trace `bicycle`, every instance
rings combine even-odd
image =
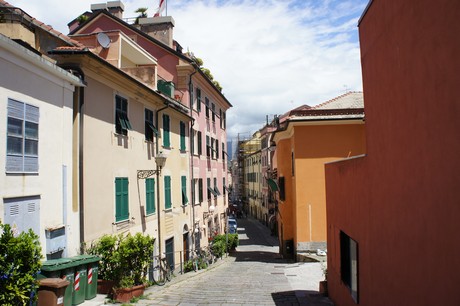
[[[167,282],[165,281],[170,281],[172,276],[172,272],[171,268],[166,259],[167,258],[161,258],[158,263],[153,269],[154,273],[153,272],[153,277],[154,283],[160,286],[162,286]]]

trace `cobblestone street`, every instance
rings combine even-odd
[[[317,292],[319,281],[323,278],[322,274],[321,263],[289,263],[285,260],[281,259],[278,253],[278,243],[275,237],[270,236],[268,229],[255,219],[238,219],[238,231],[240,244],[236,252],[230,254],[228,258],[219,261],[211,268],[205,271],[187,273],[176,278],[170,283],[163,287],[155,286],[150,288],[145,292],[149,299],[141,300],[135,305],[284,305],[332,305],[332,303]]]
[[[240,243],[236,251],[216,263],[206,270],[178,275],[163,287],[153,286],[147,289],[145,293],[146,298],[138,301],[135,305],[277,305],[294,305],[329,306],[333,305],[329,300],[318,293],[319,281],[323,279],[321,263],[292,263],[282,259],[278,253],[278,243],[276,238],[271,236],[268,228],[253,219],[238,219],[238,231]],[[94,300],[86,301],[82,306],[104,305],[103,296],[99,296]]]

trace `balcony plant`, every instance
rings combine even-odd
[[[90,248],[88,249],[88,253],[101,257],[99,272],[100,278],[111,283],[114,289],[106,293],[112,293],[114,299],[120,302],[127,302],[133,297],[138,296],[143,294],[147,280],[146,278],[150,261],[153,254],[154,243],[155,239],[149,235],[145,236],[137,232],[135,235],[105,235]]]

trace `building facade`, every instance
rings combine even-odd
[[[359,92],[350,92],[314,107],[306,109],[297,109],[288,113],[279,127],[274,133],[273,139],[276,144],[276,168],[279,186],[277,219],[281,253],[286,257],[299,259],[301,253],[326,249],[327,232],[326,219],[326,202],[324,164],[328,162],[346,157],[361,155],[365,153],[363,94]]]
[[[458,218],[460,213],[458,185],[460,173],[458,132],[460,128],[458,94],[460,61],[459,56],[460,6],[458,2],[445,0],[434,2],[426,0],[417,1],[375,0],[370,2],[359,23],[359,30],[366,115],[367,152],[365,156],[326,164],[328,239],[328,283],[329,295],[335,305],[460,305],[456,285],[460,280],[459,246],[455,237],[460,229]]]
[[[2,154],[0,161],[0,222],[11,225],[16,234],[31,229],[38,235],[42,248],[43,258],[53,258],[76,255],[79,249],[79,211],[72,206],[73,169],[72,164],[72,122],[73,96],[84,84],[75,76],[57,66],[35,49],[39,48],[36,43],[50,40],[57,44],[66,45],[71,42],[57,38],[35,24],[19,9],[13,9],[2,1],[0,5],[2,9],[1,18],[7,22],[0,24],[0,65],[1,69],[0,80],[0,150]],[[44,42],[40,47],[47,48]]]

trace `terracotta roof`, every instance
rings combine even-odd
[[[47,25],[43,22],[36,19],[29,15],[21,9],[14,6],[3,0],[0,0],[0,7],[5,7],[11,9],[11,11],[20,16],[35,26],[47,32],[48,32],[54,36],[59,38],[65,42],[71,45],[80,47],[84,48],[85,46],[73,39],[56,30],[54,30],[51,26]]]
[[[361,92],[347,92],[347,93],[320,104],[312,107],[312,109],[347,109],[364,108],[363,93]]]

